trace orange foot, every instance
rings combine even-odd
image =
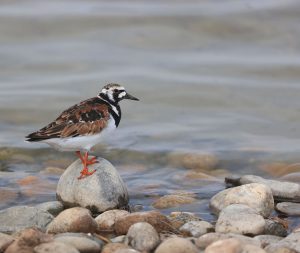
[[[88,153],[87,151],[83,157],[80,152],[80,151],[75,152],[82,162],[83,166],[82,172],[81,170],[80,174],[81,174],[78,178],[78,179],[82,179],[95,173],[96,170],[94,170],[90,172],[88,169],[88,165],[92,165],[93,164],[98,163],[97,157],[93,157],[90,159],[88,159]]]

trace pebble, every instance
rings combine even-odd
[[[34,247],[42,243],[44,243],[49,242],[53,240],[52,236],[47,234],[42,233],[39,229],[35,228],[29,228],[22,231],[15,235],[16,238],[14,242],[9,245],[5,252],[6,253],[32,253]]]
[[[287,230],[283,224],[277,221],[270,219],[265,219],[265,225],[264,234],[273,235],[283,237],[287,236]]]
[[[254,235],[258,235],[264,232],[265,225],[265,221],[263,217],[257,213],[257,211],[245,205],[239,204],[233,204],[224,208],[221,212],[218,218],[216,225],[216,232],[227,233],[231,233],[229,232],[240,234]]]
[[[169,221],[170,220],[172,227],[175,227],[173,228],[178,229],[186,223],[190,221],[199,221],[202,219],[194,214],[189,212],[172,212],[168,217]]]
[[[256,238],[253,238],[246,236],[238,234],[230,233],[225,233],[227,234],[215,232],[213,233],[208,233],[204,235],[203,235],[197,239],[196,239],[195,243],[198,248],[203,249],[204,249],[211,244],[216,241],[225,239],[234,238],[238,240],[243,244],[245,245],[248,244],[254,245],[259,247],[261,246],[261,242]]]
[[[55,236],[54,241],[59,242],[60,242],[71,245],[75,248],[82,253],[97,253],[101,251],[102,243],[103,245],[102,241],[96,239],[83,233],[63,233]]]
[[[94,213],[100,213],[112,209],[127,208],[129,199],[128,196],[128,192],[126,186],[117,171],[111,163],[104,159],[98,158],[99,163],[89,166],[90,171],[95,170],[97,171],[92,175],[79,180],[80,172],[82,169],[82,164],[80,160],[77,160],[69,166],[60,178],[57,187],[57,199],[62,202],[66,207],[79,206],[90,209]]]
[[[97,221],[98,226],[98,230],[104,232],[114,232],[115,230],[115,224],[116,220],[122,217],[129,215],[129,212],[128,212],[124,210],[120,210],[116,209],[117,210],[109,210],[101,214],[95,218],[96,223]]]
[[[168,218],[159,212],[155,211],[145,211],[147,212],[132,213],[124,217],[122,217],[116,220],[115,225],[115,230],[117,234],[118,235],[122,235],[127,234],[129,227],[134,224],[140,222],[146,222],[150,224],[155,228],[158,233],[163,232],[173,232],[173,226],[172,228],[170,221],[167,219]]]
[[[89,210],[81,207],[75,207],[73,208],[67,209],[62,212],[56,217],[52,221],[47,228],[47,232],[55,234],[59,233],[70,232],[75,232],[92,233],[96,231],[98,227],[98,226],[95,220],[93,219]]]
[[[122,243],[109,243],[105,245],[102,250],[101,253],[115,253],[119,250],[124,249],[129,249],[131,248],[127,245]]]
[[[214,230],[214,229],[213,225],[208,222],[204,221],[190,221],[186,223],[181,227],[180,227],[179,231],[183,233],[183,235],[187,236],[198,237],[209,232],[213,232]]]
[[[61,212],[63,211],[64,207],[62,203],[58,201],[49,201],[51,202],[46,202],[36,205],[35,207],[48,212],[54,216],[56,216]]]
[[[239,240],[238,240],[234,238],[228,238],[230,239],[219,240],[211,244],[205,249],[204,253],[221,253],[219,252],[226,253],[238,253],[242,252],[242,246]]]
[[[192,197],[182,195],[178,195],[172,194],[170,195],[166,195],[161,197],[153,202],[152,206],[155,208],[159,209],[163,209],[170,208],[178,206],[185,204],[190,204],[196,201],[196,199]]]
[[[48,253],[52,252],[59,253],[80,253],[76,248],[71,245],[62,243],[63,242],[57,242],[53,241],[55,242],[43,243],[39,245],[34,248],[34,253]]]
[[[14,237],[11,236],[3,233],[0,233],[0,252],[4,252],[9,245],[14,241]]]
[[[199,179],[215,181],[219,181],[219,179],[215,177],[200,171],[198,171],[190,170],[192,171],[188,171],[184,174],[184,178],[189,179],[189,180],[192,179]],[[182,181],[182,176],[181,179]]]
[[[242,184],[257,183],[263,184],[271,188],[274,198],[275,198],[282,201],[284,200],[286,201],[290,200],[299,199],[300,197],[300,185],[296,183],[289,182],[285,182],[274,180],[265,179],[261,177],[253,175],[245,175],[240,178],[240,183]]]
[[[242,253],[265,253],[267,252],[263,249],[259,247],[252,245],[243,245],[242,248]]]
[[[118,236],[110,239],[111,242],[114,243],[124,243],[126,238],[126,236],[124,235],[120,235],[122,236]]]
[[[300,203],[283,202],[276,204],[276,210],[286,214],[290,216],[294,215],[296,216],[300,216]]]
[[[296,252],[300,252],[300,232],[296,233],[292,233],[285,238],[276,243],[270,245],[265,248],[265,250],[269,253],[276,253],[281,252],[279,253],[284,253],[289,252],[287,253],[294,252],[292,251],[287,251],[290,250],[294,250],[295,253]]]
[[[179,167],[183,167],[187,169],[198,170],[202,170],[206,171],[214,169],[218,164],[219,163],[218,159],[215,155],[207,153],[188,153],[184,154],[180,153],[173,152],[175,153],[170,153],[167,158],[168,158],[169,162],[172,166]]]
[[[140,222],[134,224],[129,228],[125,241],[128,245],[132,246],[135,249],[141,251],[151,251],[156,248],[160,241],[158,233],[156,231],[153,226],[148,223],[144,222]]]
[[[8,233],[12,233],[30,227],[34,226],[43,230],[45,230],[47,225],[53,220],[53,216],[48,212],[35,207],[23,206],[14,206],[0,211],[0,232]]]
[[[261,244],[261,247],[264,248],[269,245],[272,244],[276,243],[283,239],[283,237],[281,237],[273,235],[257,235],[259,236],[255,236],[254,238],[260,240]]]
[[[244,204],[256,210],[260,214],[265,217],[268,217],[274,209],[274,202],[272,194],[270,188],[262,184],[254,183],[244,185],[224,190],[214,195],[210,201],[210,206],[213,212],[217,214],[224,208],[232,204]]]
[[[192,242],[187,239],[178,237],[175,237],[167,239],[160,244],[155,251],[155,253],[198,253],[198,249],[196,247]]]

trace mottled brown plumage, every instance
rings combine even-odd
[[[99,133],[105,128],[110,117],[109,110],[109,105],[102,100],[96,97],[84,101],[69,108],[60,114],[58,118],[38,131],[31,134],[26,137],[32,141],[36,141],[53,138],[63,138],[81,136],[91,135]]]

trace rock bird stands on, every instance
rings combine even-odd
[[[139,100],[126,92],[126,90],[120,84],[107,84],[101,91],[97,97],[91,98],[81,102],[73,106],[62,112],[58,118],[41,129],[26,136],[28,142],[41,142],[49,144],[54,148],[61,151],[76,151],[76,153],[82,162],[83,166],[79,179],[92,175],[95,171],[89,171],[87,166],[98,162],[96,157],[89,158],[89,152],[91,148],[101,141],[104,136],[110,134],[111,131],[118,127],[121,119],[121,110],[119,103],[122,99]],[[85,151],[85,155],[81,155],[81,151]]]

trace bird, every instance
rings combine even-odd
[[[125,99],[139,101],[139,99],[129,94],[124,87],[116,83],[109,83],[102,88],[99,94],[95,97],[90,98],[74,105],[65,110],[53,121],[39,130],[30,134],[25,137],[27,142],[40,142],[45,143],[57,150],[62,151],[74,151],[81,161],[83,166],[78,179],[82,179],[93,174],[97,170],[89,171],[88,166],[99,162],[95,156],[89,159],[89,153],[94,146],[102,141],[105,136],[110,136],[111,132],[119,126],[121,118],[121,110],[119,102]]]

